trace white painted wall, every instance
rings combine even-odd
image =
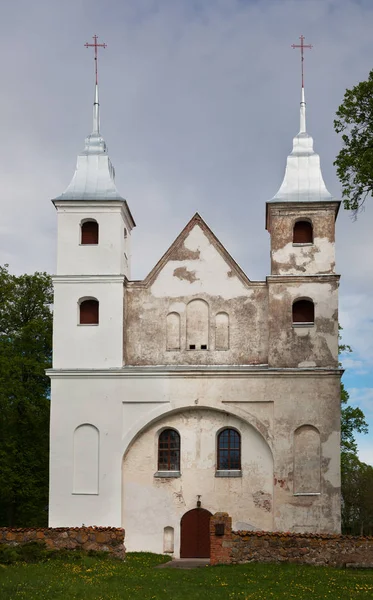
[[[130,249],[131,227],[123,207],[123,203],[118,201],[92,202],[62,202],[55,201],[58,215],[57,271],[58,275],[86,275],[121,274],[130,277]],[[81,236],[80,225],[83,220],[91,218],[99,223],[99,243],[95,245],[81,245]],[[124,234],[124,227],[127,231],[127,238]]]
[[[109,368],[122,366],[123,362],[123,276],[93,277],[58,277],[53,278],[54,287],[53,357],[53,368]],[[79,325],[79,298],[95,297],[99,302],[99,325]]]

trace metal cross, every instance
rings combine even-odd
[[[304,49],[312,49],[313,46],[309,44],[304,44],[304,40],[305,38],[302,34],[299,39],[301,40],[301,44],[292,44],[291,46],[293,49],[300,48],[301,52],[301,62],[302,82],[302,88],[304,88],[304,72],[303,68],[304,58]]]
[[[93,35],[94,43],[85,43],[85,48],[94,47],[95,51],[95,59],[94,57],[95,62],[95,66],[96,86],[98,83],[98,49],[99,47],[106,48],[107,46],[105,43],[101,44],[97,44],[98,35]]]

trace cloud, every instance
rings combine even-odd
[[[17,1],[4,4],[0,26],[0,50],[7,59],[2,64],[0,173],[1,183],[0,254],[14,272],[41,270],[55,272],[56,218],[50,199],[65,190],[74,172],[76,156],[90,131],[93,94],[93,64],[91,52],[82,46],[95,33],[109,45],[100,55],[100,76],[102,129],[116,170],[118,191],[127,198],[138,227],[133,232],[132,275],[137,279],[146,275],[194,213],[198,210],[251,279],[263,280],[269,272],[269,236],[264,227],[265,202],[276,193],[282,181],[286,159],[299,126],[300,79],[299,56],[290,46],[302,32],[314,47],[306,56],[306,90],[308,131],[313,135],[327,187],[338,199],[341,190],[332,165],[342,140],[333,132],[333,118],[347,88],[366,78],[371,68],[373,3],[350,0],[260,0],[138,0],[134,1],[56,0]],[[373,250],[372,227],[373,201],[369,201],[356,222],[341,208],[336,229],[337,271],[342,274],[340,318],[345,342],[353,346],[354,354],[343,363],[356,374],[373,368],[373,323],[370,310],[373,293]]]
[[[373,388],[353,388],[353,387],[349,389],[350,399],[350,403],[354,404],[360,407],[368,418],[373,418]]]

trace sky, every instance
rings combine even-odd
[[[333,119],[347,89],[366,79],[373,64],[373,2],[369,0],[105,0],[13,0],[0,7],[1,90],[0,95],[1,144],[0,151],[0,261],[9,264],[11,272],[56,271],[56,214],[50,199],[62,193],[72,178],[77,154],[83,149],[85,136],[91,132],[94,79],[92,50],[83,47],[96,33],[108,47],[99,54],[101,130],[115,168],[117,189],[127,199],[137,225],[133,233],[132,278],[143,279],[197,210],[251,280],[263,280],[269,272],[269,236],[264,227],[265,202],[274,196],[282,182],[287,154],[299,129],[300,72],[299,52],[291,48],[302,33],[313,48],[305,52],[305,78],[308,132],[314,137],[315,149],[320,155],[324,180],[330,192],[338,199],[342,193],[333,164],[342,142],[333,129]],[[342,208],[337,221],[337,272],[341,274],[340,315],[344,341],[352,346],[353,353],[342,358],[346,371],[343,378],[353,405],[362,407],[370,426],[370,434],[358,436],[360,459],[373,465],[373,324],[371,299],[373,295],[373,199],[369,199],[356,220]]]

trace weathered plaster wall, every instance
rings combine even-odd
[[[268,343],[267,324],[267,289],[265,283],[251,282],[224,256],[221,249],[202,227],[201,223],[195,222],[185,237],[172,247],[166,259],[161,262],[158,269],[143,282],[128,284],[126,302],[125,344],[124,349],[125,363],[134,365],[175,364],[261,364],[267,362]],[[193,328],[193,314],[188,317],[189,303],[198,298],[206,303],[207,350],[189,348],[188,330]],[[180,350],[167,350],[167,316],[170,312],[180,316]],[[228,350],[218,350],[219,344],[216,337],[217,317],[222,312],[227,313],[229,320]],[[201,323],[195,322],[195,329],[201,329]]]
[[[160,427],[179,421],[182,431],[182,448],[189,448],[184,458],[196,465],[195,476],[189,466],[188,484],[183,487],[183,497],[187,499],[188,509],[193,507],[197,494],[203,493],[203,506],[212,511],[230,509],[237,527],[255,527],[289,531],[340,532],[339,425],[339,372],[280,372],[248,367],[212,368],[168,371],[164,368],[130,367],[115,371],[55,374],[52,379],[50,526],[108,525],[123,526],[123,516],[122,501],[131,515],[145,499],[150,515],[155,519],[147,534],[144,530],[139,542],[129,531],[129,549],[134,544],[142,549],[159,548],[162,528],[158,522],[163,515],[162,490],[168,489],[167,498],[180,490],[176,480],[161,486],[153,478],[156,468],[156,452],[155,433]],[[256,439],[254,453],[244,460],[249,470],[251,460],[261,468],[270,447],[274,458],[273,473],[273,509],[269,525],[265,511],[258,526],[258,506],[251,501],[252,491],[239,487],[246,485],[243,477],[226,482],[214,477],[213,458],[215,454],[212,431],[221,423],[234,423],[243,428],[243,442],[249,450]],[[320,494],[294,496],[294,432],[304,424],[316,428],[320,434]],[[98,489],[80,489],[74,493],[74,431],[85,423],[97,429],[99,442]],[[231,490],[238,496],[238,489],[243,489],[242,504],[237,516],[231,502]],[[123,487],[132,491],[122,494],[122,460],[128,449],[131,477],[126,476],[126,459],[123,464]],[[173,498],[164,504],[167,517],[174,502]],[[259,506],[267,497],[259,492],[255,499]],[[158,517],[152,511],[154,493]],[[268,479],[264,478],[265,488],[257,491],[267,493]],[[173,514],[174,523],[180,512],[180,506]],[[190,415],[190,410],[199,410],[201,414]],[[85,455],[86,460],[96,461],[96,454],[90,458]],[[92,471],[92,465],[87,463],[87,470]],[[131,481],[135,482],[135,492],[131,486]],[[214,504],[215,495],[220,504]]]
[[[338,367],[338,290],[339,280],[337,276],[312,277],[312,281],[305,277],[268,277],[269,297],[269,343],[268,364],[272,367]],[[315,321],[313,326],[292,325],[292,306],[294,301],[303,298],[311,299],[314,303],[315,311]]]
[[[143,432],[132,445],[123,462],[123,525],[126,531],[126,547],[132,551],[142,550],[147,543],[147,549],[157,552],[163,552],[163,532],[165,527],[173,527],[175,532],[175,553],[177,557],[180,544],[180,520],[184,513],[196,507],[197,495],[201,495],[202,507],[213,513],[224,507],[233,515],[234,525],[240,528],[271,529],[273,525],[272,501],[273,479],[273,463],[270,449],[260,434],[244,421],[229,414],[210,410],[195,408],[164,417]],[[224,427],[232,427],[238,430],[242,437],[242,477],[216,477],[216,440],[218,432]],[[156,478],[158,435],[163,429],[169,427],[174,428],[179,432],[181,440],[181,476],[176,478]]]
[[[268,203],[269,219],[269,229],[271,237],[271,275],[302,275],[329,274],[335,272],[335,223],[336,213],[339,203],[335,202],[324,202],[322,203],[302,203],[298,204],[280,203]],[[303,219],[311,221],[313,226],[313,244],[293,244],[293,230],[295,222]]]
[[[308,377],[278,377],[276,386],[277,400],[274,405],[274,424],[275,438],[273,444],[273,451],[275,458],[275,470],[274,493],[276,510],[274,518],[276,531],[304,531],[340,533],[340,385],[339,376],[336,372],[335,376],[318,374]],[[320,478],[319,488],[315,487],[302,493],[302,489],[294,487],[294,469],[297,465],[295,434],[304,426],[312,427],[320,433],[320,462],[318,471]],[[314,479],[309,472],[310,465],[305,462],[307,453],[303,454],[305,475]],[[316,469],[315,453],[307,456]],[[298,462],[298,479],[300,475]]]

